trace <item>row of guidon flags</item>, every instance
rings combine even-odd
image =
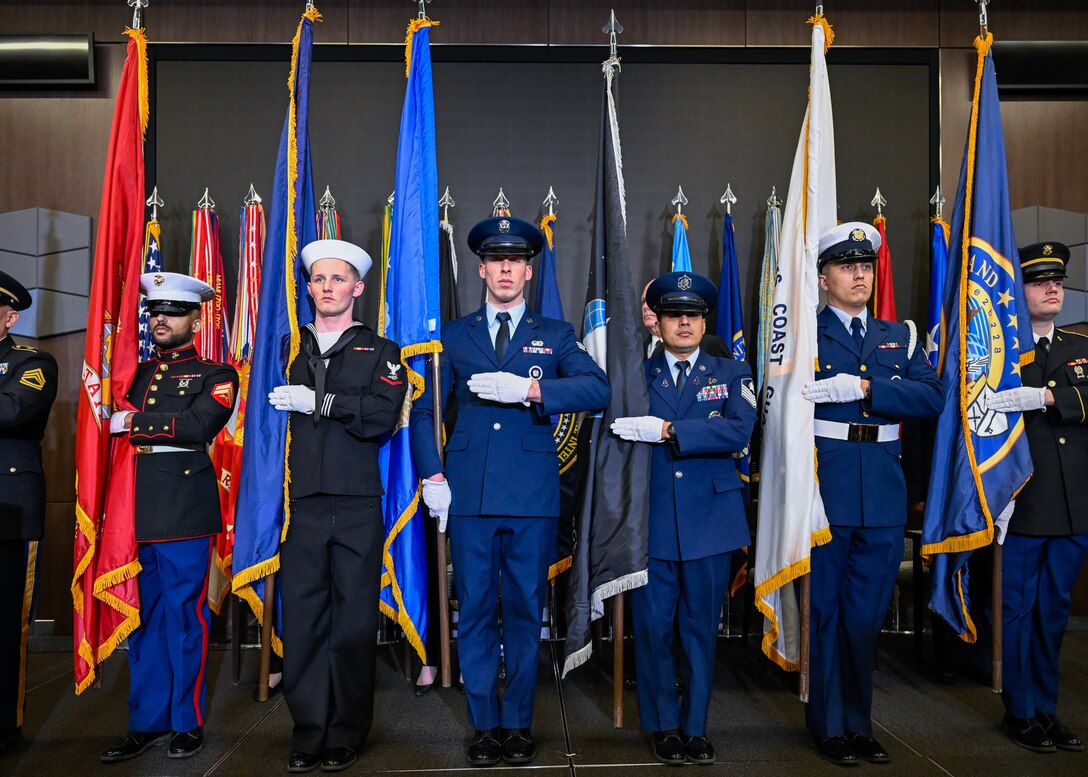
[[[1019,385],[1020,343],[1032,343],[1027,315],[1017,315],[1022,285],[1012,236],[996,81],[987,37],[977,40],[978,68],[971,121],[952,224],[935,219],[926,351],[941,374],[949,400],[939,423],[922,549],[936,558],[932,607],[968,640],[976,634],[964,603],[969,552],[993,540],[994,521],[1031,474],[1022,418],[1011,414],[1003,425],[979,412],[989,393]],[[264,578],[279,569],[278,545],[289,530],[286,418],[263,402],[246,403],[282,382],[299,349],[299,330],[311,319],[298,252],[311,239],[340,236],[339,215],[315,203],[308,122],[314,24],[322,15],[311,5],[295,29],[287,91],[287,108],[267,214],[258,197],[248,197],[240,217],[238,282],[233,320],[228,322],[217,215],[212,207],[193,211],[190,272],[216,288],[216,300],[202,309],[201,355],[234,364],[242,379],[235,412],[211,449],[220,479],[225,532],[219,537],[209,596],[217,610],[230,590],[245,600],[260,619],[273,618],[273,648],[282,653],[278,601],[265,613]],[[77,420],[77,525],[72,582],[76,692],[92,684],[98,666],[139,623],[138,563],[133,516],[134,462],[130,445],[109,435],[108,418],[115,409],[131,409],[125,398],[139,360],[150,354],[149,327],[137,294],[139,273],[161,267],[159,223],[145,220],[143,138],[149,116],[145,31],[126,28],[128,41],[107,154]],[[830,539],[815,472],[813,437],[813,406],[801,398],[800,386],[814,378],[817,237],[835,223],[835,161],[830,89],[825,57],[834,35],[825,16],[813,16],[809,94],[784,210],[769,200],[759,286],[755,360],[763,417],[760,499],[753,578],[757,605],[766,618],[763,650],[782,667],[797,669],[801,637],[792,582],[808,571],[811,548]],[[569,526],[557,548],[552,575],[569,570],[565,673],[586,660],[592,649],[590,622],[603,614],[604,599],[646,583],[648,448],[594,432],[614,418],[646,413],[640,304],[626,256],[626,214],[616,85],[619,59],[604,62],[591,262],[581,329],[586,348],[609,375],[614,387],[612,404],[599,416],[553,418]],[[386,531],[380,605],[425,661],[427,574],[418,479],[407,442],[408,408],[422,391],[426,358],[441,352],[441,322],[458,316],[453,228],[439,220],[430,32],[439,23],[423,17],[408,24],[405,54],[407,83],[396,156],[395,205],[385,209],[378,331],[399,343],[410,385],[400,423],[381,450]],[[739,360],[747,357],[732,216],[725,214],[717,330]],[[543,315],[565,318],[555,278],[558,219],[550,214],[540,222],[547,239],[532,300]],[[674,227],[673,270],[691,269],[684,219],[678,215]],[[877,278],[877,315],[895,316],[891,276]],[[978,327],[995,327],[1001,343],[979,336]],[[747,479],[748,457],[736,462]]]

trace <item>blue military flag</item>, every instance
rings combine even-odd
[[[687,220],[680,212],[673,216],[674,230],[672,252],[672,272],[684,271],[689,272],[693,271],[687,235]]]
[[[950,257],[944,303],[945,335],[941,346],[946,404],[939,418],[923,532],[922,554],[934,556],[931,607],[966,641],[973,642],[978,632],[968,613],[968,560],[972,551],[993,541],[995,518],[1004,512],[1031,475],[1033,469],[1022,414],[997,412],[987,406],[994,393],[1021,386],[1020,368],[1034,359],[1034,342],[1026,307],[1009,203],[1005,152],[994,64],[989,51],[993,35],[987,34],[985,39],[977,38],[978,64],[971,119],[952,223]]]
[[[160,272],[163,270],[159,245],[160,241],[160,226],[158,220],[153,218],[146,225],[145,233],[143,273],[153,273]],[[138,334],[139,340],[139,361],[146,361],[154,355],[154,348],[150,326],[150,315],[147,308],[145,295],[141,294],[139,300]]]
[[[437,23],[425,18],[411,21],[407,31],[407,86],[402,113],[395,174],[396,203],[392,213],[384,302],[385,318],[378,332],[398,343],[411,390],[406,393],[400,420],[379,455],[385,493],[383,504],[386,536],[382,557],[382,586],[379,605],[383,613],[398,623],[425,665],[428,660],[425,647],[427,628],[427,571],[423,515],[419,476],[412,458],[409,437],[410,404],[423,393],[427,355],[441,351],[441,329],[438,192],[434,111],[429,32]]]
[[[938,216],[932,219],[933,226],[932,235],[931,267],[927,319],[926,354],[928,361],[939,373],[943,371],[939,363],[939,359],[943,352],[940,346],[943,333],[941,323],[946,278],[948,267],[948,244],[950,232],[950,225]]]
[[[313,44],[313,22],[322,16],[313,6],[302,17],[293,40],[291,73],[288,81],[289,105],[277,156],[267,236],[249,390],[250,396],[263,400],[249,403],[244,423],[244,446],[235,525],[234,566],[234,589],[262,622],[266,615],[263,604],[265,577],[280,570],[279,545],[289,529],[289,515],[284,505],[289,475],[287,460],[289,449],[288,414],[275,409],[263,398],[276,386],[287,383],[288,369],[300,350],[300,331],[314,316],[304,291],[305,281],[299,256],[302,247],[316,238],[316,212],[312,178],[308,124],[309,81]],[[282,656],[282,643],[279,635],[280,609],[277,589],[272,646]]]
[[[716,334],[729,344],[734,359],[744,361],[747,354],[743,326],[743,316],[738,263],[736,249],[734,223],[730,213],[726,213],[723,228],[722,268],[719,284],[719,298],[717,308]]]

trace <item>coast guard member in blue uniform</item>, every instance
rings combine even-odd
[[[599,410],[608,404],[611,392],[604,372],[595,364],[566,322],[548,319],[526,308],[524,293],[533,271],[529,262],[543,247],[543,236],[532,224],[508,216],[481,221],[468,233],[469,248],[480,257],[479,273],[487,288],[486,306],[443,327],[442,387],[428,381],[426,394],[414,403],[410,425],[415,461],[423,481],[423,498],[444,531],[448,519],[459,609],[458,648],[470,720],[476,731],[468,750],[468,761],[475,765],[529,762],[536,754],[530,727],[536,684],[542,609],[545,601],[547,571],[555,548],[560,497],[559,466],[550,418],[551,414]],[[447,439],[444,467],[433,436],[433,392],[438,389],[443,407],[452,396],[457,404],[457,419]],[[505,662],[505,694],[498,698],[500,640]],[[502,626],[500,635],[498,596],[500,576],[502,583]]]
[[[207,448],[232,414],[239,379],[233,367],[200,358],[192,343],[200,327],[200,302],[215,299],[212,286],[186,275],[164,272],[141,275],[141,290],[146,294],[156,355],[139,365],[127,397],[137,411],[116,411],[109,420],[112,434],[123,434],[136,449],[135,532],[139,556],[140,626],[128,637],[130,674],[129,731],[119,744],[101,755],[102,763],[114,763],[138,756],[171,732],[169,758],[188,758],[203,749],[205,675],[210,617],[207,596],[208,575],[215,534],[223,530],[217,480]]]
[[[653,750],[659,761],[670,764],[715,762],[715,750],[705,733],[713,680],[717,627],[728,584],[732,552],[751,543],[740,481],[733,456],[748,444],[756,417],[756,401],[750,367],[744,362],[712,355],[701,348],[706,328],[706,316],[714,307],[718,293],[711,281],[695,273],[673,272],[656,278],[646,290],[646,303],[657,315],[664,348],[645,362],[651,415],[615,419],[611,430],[623,439],[653,444],[650,485],[648,584],[633,590],[637,685],[641,726],[653,734]],[[673,650],[674,625],[677,621],[683,655],[684,702],[677,699]]]
[[[820,489],[832,535],[830,543],[813,548],[811,561],[810,696],[806,710],[807,726],[817,741],[818,754],[837,764],[854,765],[859,757],[874,762],[888,761],[887,750],[871,735],[872,675],[876,644],[902,556],[907,509],[905,480],[901,466],[900,421],[905,418],[935,416],[943,403],[938,378],[925,359],[923,347],[910,347],[917,337],[907,326],[869,316],[866,305],[872,292],[880,235],[869,223],[849,222],[829,230],[819,239],[819,281],[829,303],[817,316],[818,359],[816,381],[803,387],[804,396],[815,404],[815,431]]]
[[[1019,250],[1027,306],[1036,342],[1034,363],[1022,367],[1023,387],[999,392],[988,405],[998,411],[1022,411],[1035,473],[1016,499],[1003,544],[1003,699],[1006,711],[1002,726],[1015,743],[1036,752],[1083,751],[1083,741],[1056,718],[1061,641],[1070,615],[1070,595],[1088,552],[1088,355],[1088,337],[1053,325],[1062,308],[1069,249],[1063,244],[1053,242],[1030,245]]]

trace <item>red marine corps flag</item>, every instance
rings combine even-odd
[[[193,212],[189,275],[208,284],[214,289],[215,297],[212,301],[202,304],[200,310],[201,330],[196,333],[194,345],[201,358],[221,363],[226,361],[228,325],[225,292],[224,266],[220,245],[219,224],[214,202],[206,189],[204,195]]]
[[[134,453],[124,436],[110,437],[110,416],[116,408],[132,409],[124,400],[138,364],[138,301],[144,231],[144,170],[143,137],[148,121],[146,43],[143,27],[124,30],[129,38],[110,135],[98,225],[76,428],[76,525],[72,590],[74,613],[74,654],[76,693],[82,692],[95,679],[95,669],[139,623],[138,562],[134,526]]]

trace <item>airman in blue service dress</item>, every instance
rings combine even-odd
[[[1017,745],[1039,752],[1084,750],[1083,740],[1063,725],[1056,715],[1059,684],[1059,655],[1070,612],[1070,595],[1088,552],[1088,377],[1088,337],[1054,325],[1054,318],[1061,312],[1069,250],[1064,244],[1048,241],[1019,249],[1026,301],[1036,339],[1034,362],[1021,368],[1023,387],[1000,392],[991,399],[991,409],[1022,412],[1035,474],[1018,495],[1002,544],[1003,700],[1006,711],[1002,726]]]
[[[8,274],[0,272],[0,755],[20,742],[24,714],[27,635],[32,614],[36,577],[38,542],[44,534],[45,493],[41,448],[41,441],[57,391],[57,364],[51,355],[36,348],[17,344],[10,333],[21,312],[31,306],[31,297],[25,287]]]
[[[410,425],[416,466],[424,479],[424,499],[444,527],[447,512],[460,614],[457,643],[470,720],[476,731],[467,755],[472,764],[525,763],[536,755],[530,727],[536,686],[542,608],[545,601],[547,572],[555,548],[560,497],[559,467],[550,416],[559,413],[599,410],[610,400],[609,382],[566,322],[546,318],[525,307],[524,288],[533,273],[528,261],[542,249],[543,235],[528,222],[508,217],[489,219],[476,225],[468,236],[469,247],[481,258],[480,273],[487,286],[487,303],[481,309],[443,326],[442,385],[427,384],[426,394],[414,403]],[[452,394],[457,404],[457,419],[446,443],[444,465],[432,434],[434,391],[439,391],[443,407]],[[505,666],[505,693],[499,697],[500,642]],[[499,581],[502,585],[501,630],[499,623]]]
[[[805,397],[815,403],[815,433],[820,490],[832,535],[830,543],[813,548],[811,560],[810,693],[805,716],[821,757],[842,765],[856,764],[858,757],[875,762],[888,761],[888,753],[871,734],[872,678],[877,641],[902,557],[907,509],[905,480],[901,465],[900,420],[938,415],[943,399],[936,374],[926,361],[923,347],[911,348],[913,333],[904,325],[868,316],[865,306],[871,294],[880,236],[874,227],[860,222],[849,222],[832,229],[819,239],[819,280],[829,303],[817,316],[818,359],[816,381],[803,388]]]
[[[137,757],[172,731],[169,757],[186,758],[202,750],[205,700],[205,677],[210,618],[206,592],[215,534],[223,530],[217,479],[207,448],[232,414],[239,379],[233,367],[201,358],[192,344],[199,323],[199,303],[215,298],[211,286],[188,276],[164,272],[141,275],[141,290],[146,294],[156,352],[153,358],[139,364],[127,398],[137,411],[116,411],[110,419],[111,433],[125,435],[136,451],[135,531],[139,560],[140,626],[128,637],[130,677],[129,734],[100,757],[105,764]]]
[[[651,467],[647,584],[632,591],[636,654],[637,688],[641,726],[652,734],[654,754],[662,763],[714,763],[715,751],[706,735],[719,618],[728,586],[732,551],[751,544],[740,480],[733,456],[748,444],[756,418],[756,401],[750,367],[744,362],[713,355],[702,349],[707,315],[714,307],[718,293],[709,279],[695,273],[675,272],[658,277],[646,290],[647,304],[658,316],[664,348],[645,362],[650,416],[615,419],[611,430],[625,439],[654,444]],[[677,674],[673,653],[675,623],[682,649],[683,702],[677,699],[675,683]]]
[[[350,767],[369,734],[373,719],[375,664],[384,524],[381,500],[383,492],[378,456],[381,444],[394,429],[404,405],[408,384],[401,362],[399,346],[351,318],[354,301],[373,262],[364,250],[344,240],[317,240],[305,246],[300,255],[309,275],[308,290],[315,302],[316,320],[301,331],[301,352],[291,366],[288,385],[275,388],[268,398],[275,408],[289,412],[290,515],[286,538],[280,546],[284,652],[284,693],[294,723],[288,772],[336,771]]]

